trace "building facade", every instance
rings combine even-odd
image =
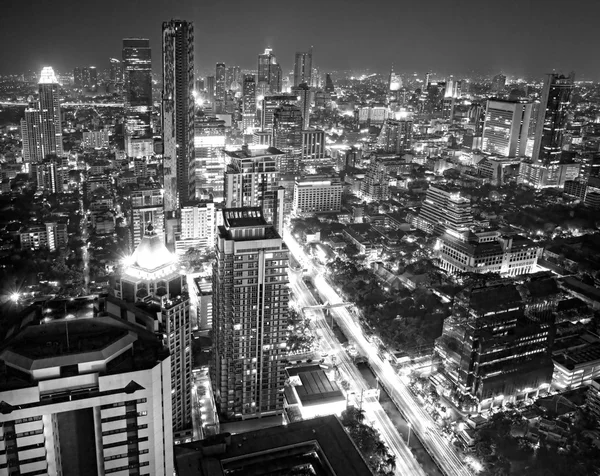
[[[509,101],[503,101],[495,99],[490,99],[487,103],[485,121],[483,129],[482,150],[487,153],[499,155],[503,157],[520,157],[524,156],[527,143],[529,122],[531,118],[532,104]]]
[[[224,225],[218,231],[216,250],[217,259],[213,269],[213,309],[214,363],[210,370],[218,412],[226,419],[248,419],[281,414],[283,410],[284,396],[286,344],[286,332],[289,309],[288,279],[287,274],[289,251],[272,225],[268,225],[259,208],[240,208],[223,210]]]
[[[342,185],[340,178],[322,175],[300,177],[296,178],[294,186],[293,205],[293,213],[298,216],[323,212],[339,212],[341,209]]]

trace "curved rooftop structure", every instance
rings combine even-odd
[[[152,225],[150,223],[144,236],[132,256],[133,266],[140,268],[145,271],[152,271],[176,263],[176,258],[167,248],[162,237],[156,234]]]

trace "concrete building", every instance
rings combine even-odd
[[[473,219],[470,200],[460,196],[460,191],[452,189],[443,185],[431,185],[427,190],[425,199],[418,215],[414,221],[417,228],[429,233],[434,233],[441,234],[448,230],[458,233],[465,233],[473,224]]]
[[[483,129],[482,150],[487,153],[494,154],[509,158],[525,156],[525,150],[527,142],[528,131],[532,110],[532,104],[494,99],[487,100],[485,121]]]
[[[163,337],[171,356],[171,379],[162,384],[171,391],[173,432],[176,440],[185,439],[191,435],[192,354],[191,349],[191,325],[189,309],[189,299],[185,286],[185,277],[181,274],[176,257],[167,250],[162,237],[154,232],[152,225],[148,225],[144,238],[128,260],[127,265],[122,274],[116,278],[113,292],[115,299],[108,299],[106,309],[111,316],[123,318]]]
[[[109,146],[110,134],[107,129],[103,129],[98,131],[84,131],[83,134],[82,144],[84,148],[95,148],[93,149],[108,148]]]
[[[25,327],[16,334],[4,341],[0,354],[1,368],[0,398],[1,404],[0,474],[88,475],[101,474],[128,475],[133,473],[171,476],[173,472],[173,441],[171,425],[171,391],[163,382],[171,379],[171,358],[168,351],[154,334],[126,322],[108,317],[98,317],[91,319],[62,319]]]
[[[341,208],[342,184],[339,177],[322,175],[316,175],[296,178],[294,186],[293,213],[298,216],[323,212],[339,212]]]
[[[215,206],[213,202],[201,202],[182,206],[180,214],[180,224],[179,231],[175,236],[175,248],[178,255],[185,254],[191,247],[206,252],[212,249],[214,245],[215,233],[216,228],[215,223]]]
[[[190,197],[201,200],[211,199],[217,202],[222,202],[224,193],[223,180],[226,166],[223,151],[225,147],[227,128],[224,121],[212,116],[197,114],[195,118],[194,153],[194,160],[190,165]]]
[[[377,139],[377,148],[384,151],[385,153],[402,154],[408,151],[410,151],[412,143],[412,133],[413,123],[412,119],[403,119],[399,120],[393,119],[387,119],[384,123]]]
[[[224,152],[229,156],[230,161],[225,174],[225,208],[261,207],[267,221],[275,225],[276,229],[281,231],[283,224],[283,199],[284,191],[280,186],[280,165],[284,157],[283,152],[273,147],[265,148],[251,148],[245,145],[241,150]]]
[[[35,250],[43,248],[47,249],[52,252],[63,249],[67,246],[68,240],[67,225],[63,223],[46,223],[42,225],[29,226],[19,233],[21,249],[30,250]]]
[[[132,249],[135,249],[141,241],[149,224],[153,226],[154,231],[159,235],[164,237],[164,212],[163,203],[164,191],[159,184],[142,186],[136,190],[132,190],[130,194],[131,212],[131,227]]]
[[[285,372],[284,360],[287,356],[286,332],[289,309],[288,266],[289,252],[281,237],[272,225],[267,224],[259,208],[238,208],[223,210],[224,225],[219,227],[216,249],[216,262],[213,268],[213,309],[214,363],[211,369],[215,399],[219,413],[226,419],[246,419],[277,415],[283,413]]]
[[[552,382],[553,387],[561,391],[569,390],[592,384],[593,380],[600,378],[600,341],[595,341],[573,349],[568,349],[553,356],[554,370]]]

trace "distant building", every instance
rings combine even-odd
[[[132,471],[163,476],[171,476],[173,472],[173,436],[171,426],[171,391],[162,384],[171,378],[171,358],[168,351],[153,333],[110,317],[76,318],[50,320],[42,325],[28,325],[5,341],[1,352],[0,423],[3,429],[1,446],[5,468],[16,468],[19,474],[128,474]],[[14,474],[11,469],[3,469],[3,474]]]
[[[164,237],[164,214],[163,201],[164,191],[158,184],[155,186],[145,186],[133,191],[130,193],[131,213],[131,227],[132,249],[135,249],[141,242],[147,228],[151,224],[158,235]]]
[[[257,88],[261,95],[280,93],[282,89],[282,77],[281,68],[277,61],[272,49],[268,48],[263,53],[258,55]]]
[[[393,119],[387,119],[384,123],[377,140],[377,148],[382,150],[386,153],[401,154],[410,151],[412,143],[412,133],[413,121],[408,119],[403,119],[399,120]]]
[[[220,414],[227,419],[248,419],[281,414],[283,410],[285,377],[284,370],[284,360],[287,354],[286,343],[286,332],[289,302],[287,273],[289,253],[281,237],[273,226],[266,223],[259,208],[238,208],[223,210],[224,225],[219,227],[216,249],[217,258],[213,270],[213,309],[214,361],[211,371],[216,403]]]
[[[506,86],[506,76],[502,74],[497,74],[499,75],[494,76],[492,80],[492,84],[491,87],[492,91],[497,93],[500,92],[504,91],[504,90]]]
[[[82,144],[84,148],[92,148],[96,149],[107,148],[109,147],[110,134],[108,129],[104,129],[97,131],[84,131],[83,134]]]
[[[302,150],[301,155],[302,165],[311,164],[318,164],[322,163],[326,156],[325,141],[325,134],[323,130],[317,129],[302,130]]]
[[[223,178],[226,166],[223,150],[225,148],[227,128],[224,121],[211,116],[196,115],[195,120],[194,145],[194,162],[190,164],[190,195],[196,199],[205,200],[211,199],[217,202],[223,201],[224,191]]]
[[[205,252],[213,248],[216,228],[215,223],[215,207],[213,202],[199,202],[201,203],[188,204],[182,207],[180,213],[180,230],[175,236],[175,247],[177,254],[183,254],[191,248],[197,249]]]
[[[297,87],[298,86],[304,83],[308,85],[312,85],[312,48],[307,52],[295,52],[294,73],[294,82],[293,86]]]
[[[67,225],[62,223],[44,223],[46,224],[29,226],[19,233],[21,249],[30,250],[47,249],[52,252],[65,248],[68,242]]]
[[[294,188],[293,211],[294,215],[312,214],[322,212],[339,212],[341,208],[342,184],[340,178],[322,175],[315,175],[296,178]]]
[[[224,101],[225,99],[227,89],[226,84],[226,67],[225,63],[216,63],[215,74],[215,99],[218,101]]]

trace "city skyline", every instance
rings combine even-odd
[[[293,21],[281,20],[278,5],[270,1],[260,10],[246,10],[240,2],[240,29],[234,14],[236,5],[183,5],[173,9],[158,4],[143,11],[114,1],[84,9],[70,0],[61,0],[58,5],[40,7],[33,16],[18,4],[6,13],[6,24],[0,35],[6,44],[19,37],[19,47],[4,51],[0,74],[19,73],[49,65],[62,72],[84,64],[108,67],[109,57],[117,57],[124,37],[146,37],[155,50],[160,44],[160,26],[166,17],[194,22],[196,27],[196,67],[202,72],[214,71],[214,64],[219,61],[252,69],[256,68],[256,55],[268,47],[273,49],[286,75],[293,70],[295,53],[314,45],[314,65],[324,70],[344,70],[369,69],[382,72],[394,65],[394,69],[402,72],[432,70],[445,74],[491,73],[501,71],[510,76],[542,76],[553,71],[567,73],[574,69],[580,78],[599,79],[600,67],[590,64],[584,46],[596,43],[588,9],[572,7],[569,16],[554,15],[556,1],[531,0],[526,6],[512,1],[497,10],[473,0],[467,0],[459,6],[436,0],[426,6],[412,5],[409,11],[398,5],[385,5],[386,15],[380,15],[381,9],[370,5],[352,6],[336,1],[320,4],[317,16],[310,0]],[[69,23],[47,22],[55,10],[69,12]],[[242,26],[269,24],[260,34]],[[555,33],[569,29],[579,31],[574,39]],[[20,30],[25,21],[36,34],[23,36]],[[155,59],[152,69],[157,73],[161,66]],[[246,32],[231,36],[230,29]],[[120,11],[116,22],[112,11]],[[83,50],[82,44],[89,45],[89,50]],[[309,35],[305,25],[312,25]],[[107,34],[105,24],[112,25]],[[225,20],[228,28],[220,28]],[[447,21],[459,17],[460,21]]]

